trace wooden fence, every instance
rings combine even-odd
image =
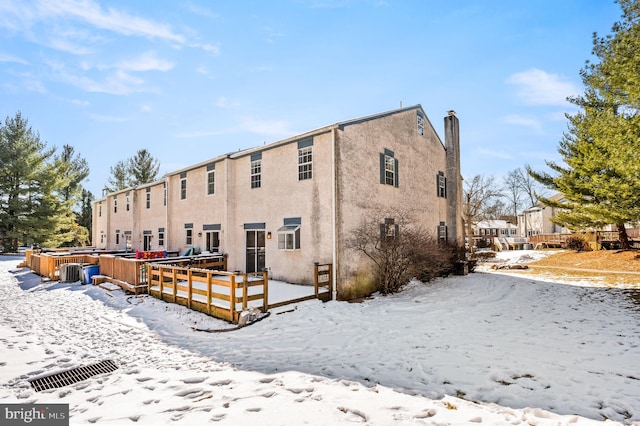
[[[208,314],[234,323],[238,323],[240,312],[250,306],[259,308],[265,313],[268,308],[268,276],[267,272],[256,274],[241,274],[228,272],[168,265],[159,263],[148,263],[148,293],[162,300],[177,303]]]
[[[60,276],[60,265],[69,263],[88,264],[92,264],[94,265],[99,263],[99,256],[88,254],[68,254],[46,253],[33,253],[33,251],[29,258],[29,266],[31,270],[41,276],[46,277],[52,280],[57,280]]]
[[[332,300],[333,282],[333,271],[332,264],[324,264],[314,263],[314,279],[315,297],[324,301]],[[319,290],[323,288],[327,288],[327,292],[322,292]]]
[[[166,265],[181,266],[185,265],[211,269],[226,270],[226,257],[220,255],[208,256],[147,259],[136,259],[134,255],[121,256],[119,255],[100,255],[100,275],[105,276],[117,281],[116,283],[126,290],[136,293],[146,291],[148,287],[148,271],[147,264],[154,263]]]

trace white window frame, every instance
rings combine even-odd
[[[260,188],[261,186],[261,159],[256,159],[251,161],[251,188]]]
[[[188,178],[184,177],[180,179],[180,198],[181,200],[185,200],[187,197],[187,179]]]
[[[215,170],[211,170],[206,173],[207,179],[206,185],[207,189],[207,195],[214,195],[215,193]]]
[[[299,148],[298,151],[298,179],[303,180],[312,179],[313,151],[313,146],[307,146],[309,147]]]
[[[186,229],[185,230],[185,244],[188,246],[193,245],[193,230],[192,228],[188,228]]]
[[[385,184],[393,186],[395,185],[395,178],[396,174],[395,165],[395,161],[394,157],[385,154]]]

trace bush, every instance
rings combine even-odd
[[[583,237],[573,235],[568,237],[566,241],[566,248],[572,250],[579,252],[587,251],[591,251],[591,248],[589,244]]]
[[[363,221],[362,225],[352,233],[348,242],[348,247],[362,253],[373,262],[374,268],[372,272],[376,287],[382,294],[389,294],[398,292],[413,278],[425,282],[439,276],[447,275],[454,271],[457,260],[464,259],[464,248],[438,241],[432,234],[417,226],[409,214],[405,211],[395,211],[393,212],[384,212],[371,219]],[[378,218],[394,218],[382,220]]]

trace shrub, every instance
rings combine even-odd
[[[464,258],[464,248],[438,241],[432,234],[417,226],[409,214],[405,211],[394,211],[376,215],[377,217],[363,221],[362,225],[352,233],[348,241],[348,247],[362,253],[372,261],[374,266],[373,274],[377,289],[383,294],[389,294],[399,292],[413,277],[424,282],[439,276],[447,275],[453,271],[458,260]]]
[[[587,251],[591,251],[591,248],[587,241],[582,237],[574,235],[571,236],[566,239],[566,248],[572,250],[579,252]]]

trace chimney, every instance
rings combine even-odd
[[[448,239],[450,243],[464,244],[464,233],[462,217],[463,206],[462,203],[462,182],[460,165],[459,121],[454,110],[449,110],[446,117],[444,117],[446,160],[446,168],[447,186],[446,190],[447,198],[447,215],[446,224],[448,228]]]

